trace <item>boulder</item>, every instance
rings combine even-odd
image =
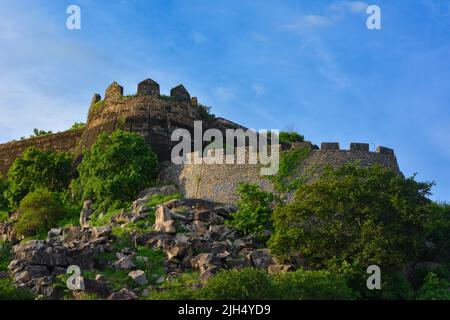
[[[271,265],[275,264],[275,262],[268,249],[259,249],[253,251],[249,253],[247,257],[251,264],[255,267],[261,269],[266,269]]]
[[[94,227],[92,230],[92,236],[93,238],[110,237],[112,234],[112,226],[104,226],[100,227]]]
[[[168,233],[173,234],[171,233],[176,233],[175,227],[173,226],[174,220],[172,219],[171,210],[164,206],[159,206],[155,213],[155,222],[154,227],[156,231]]]
[[[135,300],[138,298],[136,294],[133,292],[125,288],[124,288],[119,291],[113,293],[106,299],[111,300]]]
[[[148,284],[148,281],[144,271],[140,270],[134,270],[136,271],[132,271],[127,275],[130,277],[134,280],[137,284],[142,286]]]
[[[220,261],[211,253],[200,253],[195,257],[191,259],[191,265],[194,270],[199,270],[197,271],[203,272],[208,269],[212,267],[220,267]]]
[[[270,274],[283,273],[288,272],[295,271],[295,266],[291,264],[274,264],[268,266],[268,273]]]
[[[33,279],[38,278],[39,278],[50,275],[48,270],[45,266],[31,265],[30,265],[25,267],[22,271],[17,272],[14,276],[16,282],[20,284],[20,283],[24,283],[28,282]]]
[[[118,261],[114,262],[113,266],[117,269],[128,270],[132,269],[136,267],[132,260],[132,256],[127,256],[120,258]]]

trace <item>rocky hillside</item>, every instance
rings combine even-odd
[[[200,286],[221,269],[239,269],[251,266],[273,272],[295,269],[294,265],[278,265],[260,241],[253,236],[242,237],[237,232],[226,225],[225,221],[236,208],[229,205],[223,205],[200,199],[173,199],[149,207],[158,198],[171,198],[177,192],[171,185],[159,188],[151,188],[141,192],[140,196],[129,209],[93,218],[89,227],[72,226],[50,229],[46,240],[19,241],[15,236],[12,228],[13,220],[0,225],[1,238],[17,243],[12,247],[12,254],[7,273],[1,273],[1,277],[12,277],[15,286],[29,288],[34,296],[39,299],[85,299],[91,297],[114,300],[144,298],[159,290],[163,290],[161,284],[172,281],[183,274],[190,273],[195,274],[199,280],[195,285]],[[74,281],[75,287],[67,286],[68,275],[67,271],[69,266],[78,266],[81,270],[81,276]]]

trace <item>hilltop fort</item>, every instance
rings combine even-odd
[[[214,128],[224,131],[228,129],[247,128],[223,118],[208,116],[196,98],[191,96],[182,84],[170,89],[170,96],[161,95],[159,84],[150,79],[138,83],[136,95],[123,96],[123,86],[114,82],[107,88],[103,98],[98,94],[93,95],[85,127],[78,129],[0,144],[0,173],[6,175],[10,166],[17,157],[29,147],[34,146],[43,150],[50,150],[71,152],[79,159],[83,150],[92,146],[100,133],[110,133],[117,129],[134,132],[142,136],[156,154],[160,162],[165,164],[161,173],[161,179],[176,184],[184,195],[189,198],[203,198],[231,204],[236,201],[235,189],[240,182],[255,183],[267,190],[274,190],[271,181],[259,175],[260,165],[250,164],[225,164],[219,165],[193,164],[175,165],[169,163],[172,148],[177,142],[171,142],[171,133],[178,128],[183,128],[193,133],[194,121],[201,120],[205,129]],[[302,164],[306,167],[314,167],[326,165],[337,167],[350,162],[358,162],[362,166],[380,165],[400,172],[393,149],[379,146],[373,152],[369,150],[369,143],[351,143],[349,149],[341,149],[338,143],[322,143],[320,148],[307,141],[300,145],[312,149]]]

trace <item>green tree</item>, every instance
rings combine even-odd
[[[43,151],[31,146],[20,156],[14,161],[9,170],[8,175],[9,189],[5,192],[11,206],[15,208],[19,203],[28,193],[40,188],[45,188],[51,191],[61,192],[68,187],[70,181],[72,161],[72,155],[65,153],[50,151]]]
[[[432,184],[416,182],[413,177],[406,179],[391,171],[377,166],[361,168],[354,164],[344,166],[338,169],[326,168],[320,179],[313,183],[301,185],[296,192],[292,203],[277,208],[273,215],[275,231],[270,241],[271,252],[281,259],[288,259],[295,255],[301,254],[314,267],[338,271],[349,264],[353,269],[364,272],[368,265],[376,264],[385,272],[395,270],[411,259],[415,258],[424,241],[423,218],[426,213],[426,208],[431,202],[428,198]]]
[[[279,134],[279,139],[280,143],[288,143],[303,142],[304,140],[304,136],[294,131],[281,131]]]
[[[264,191],[257,185],[249,184],[242,184],[237,187],[237,192],[240,197],[238,203],[239,211],[231,215],[232,219],[227,222],[236,229],[244,234],[257,234],[262,231],[270,228],[270,217],[274,200],[274,197],[272,193]]]
[[[28,194],[21,202],[18,211],[20,214],[17,222],[14,226],[15,230],[19,235],[28,236],[35,236],[39,234],[46,234],[49,229],[57,226],[59,220],[63,219],[68,213],[60,199],[59,194],[51,192],[45,189],[39,189]]]
[[[106,204],[115,201],[124,201],[131,200],[138,192],[151,184],[152,179],[156,177],[158,165],[156,155],[145,142],[142,136],[133,133],[116,130],[112,134],[108,135],[104,133],[98,136],[97,140],[90,150],[84,151],[82,163],[78,166],[79,178],[73,182],[72,187],[75,196],[80,200],[91,198],[95,201]]]
[[[5,180],[1,174],[0,175],[0,209],[6,209],[8,206],[8,201],[5,194],[8,189],[8,183],[6,179]]]

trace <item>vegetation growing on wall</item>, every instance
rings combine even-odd
[[[292,148],[285,151],[281,151],[280,154],[279,169],[276,175],[267,177],[273,182],[276,191],[281,192],[288,192],[294,190],[304,183],[307,179],[307,175],[303,174],[299,171],[304,160],[310,153],[311,149],[305,146],[306,147]]]

